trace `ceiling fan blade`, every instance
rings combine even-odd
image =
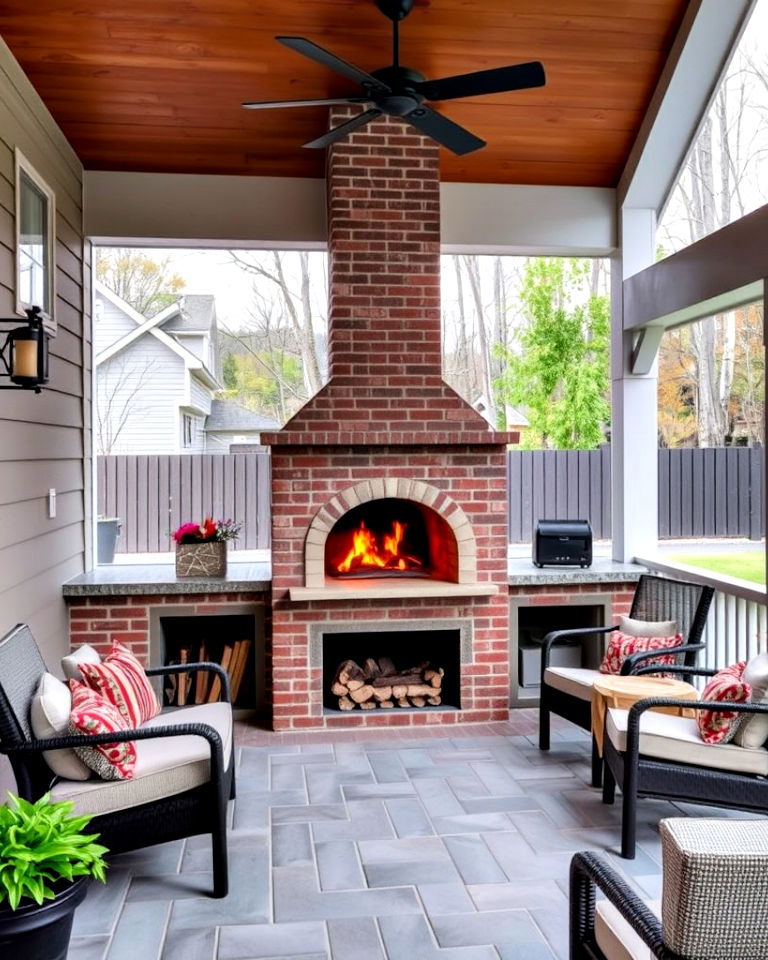
[[[546,75],[542,64],[537,61],[423,82],[416,84],[416,89],[430,101],[438,101],[513,91],[542,86],[546,84]]]
[[[310,142],[304,144],[304,148],[324,148],[345,137],[349,134],[363,126],[382,114],[382,111],[376,108],[371,108],[356,116],[351,118],[343,123],[332,129],[322,136]]]
[[[485,146],[486,142],[446,117],[431,109],[422,105],[411,113],[402,118],[409,123],[456,154],[461,155],[469,153]]]
[[[240,105],[244,108],[253,110],[289,107],[307,107],[341,105],[367,103],[371,101],[366,97],[349,97],[345,98],[338,98],[299,100],[281,101],[251,102],[245,102]]]
[[[365,86],[383,92],[391,92],[391,88],[375,77],[305,38],[277,36],[275,39],[282,44],[312,60]]]

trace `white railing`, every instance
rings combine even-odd
[[[711,668],[719,668],[742,660],[746,660],[768,648],[768,618],[766,606],[768,595],[765,588],[743,580],[720,575],[710,574],[700,568],[673,562],[657,557],[652,558],[636,557],[635,561],[651,570],[672,577],[715,587],[715,593],[703,637],[706,644],[704,654],[699,660],[699,665]]]

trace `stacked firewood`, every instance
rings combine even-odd
[[[339,665],[331,688],[332,694],[338,698],[339,709],[349,711],[358,707],[364,710],[412,707],[438,706],[441,702],[441,693],[444,670],[425,662],[404,670],[398,670],[392,660],[382,656],[378,661],[369,657],[362,666],[352,660],[346,660]]]

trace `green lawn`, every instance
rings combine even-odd
[[[679,554],[669,555],[670,559],[686,564],[729,576],[762,584],[766,584],[765,551],[760,549],[736,551],[732,553],[690,554]]]

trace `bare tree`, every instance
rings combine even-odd
[[[155,362],[142,363],[123,357],[111,359],[99,367],[96,374],[96,400],[95,409],[97,453],[105,456],[112,455],[121,435],[132,417],[141,417],[151,412],[151,404],[142,401],[142,393],[153,377]]]
[[[480,384],[482,393],[486,399],[487,407],[486,414],[491,423],[496,423],[496,406],[494,398],[491,368],[491,355],[488,332],[486,326],[486,317],[483,302],[478,257],[465,254],[462,259],[469,283],[470,290],[475,310],[480,366]]]
[[[307,394],[312,395],[318,391],[322,384],[313,319],[313,313],[310,293],[311,285],[309,255],[303,251],[296,254],[284,251],[271,251],[267,253],[250,254],[232,250],[230,254],[231,260],[244,270],[273,285],[277,291],[284,311],[289,321],[300,352]],[[294,256],[298,270],[298,292],[292,289],[288,277],[287,258]]]

